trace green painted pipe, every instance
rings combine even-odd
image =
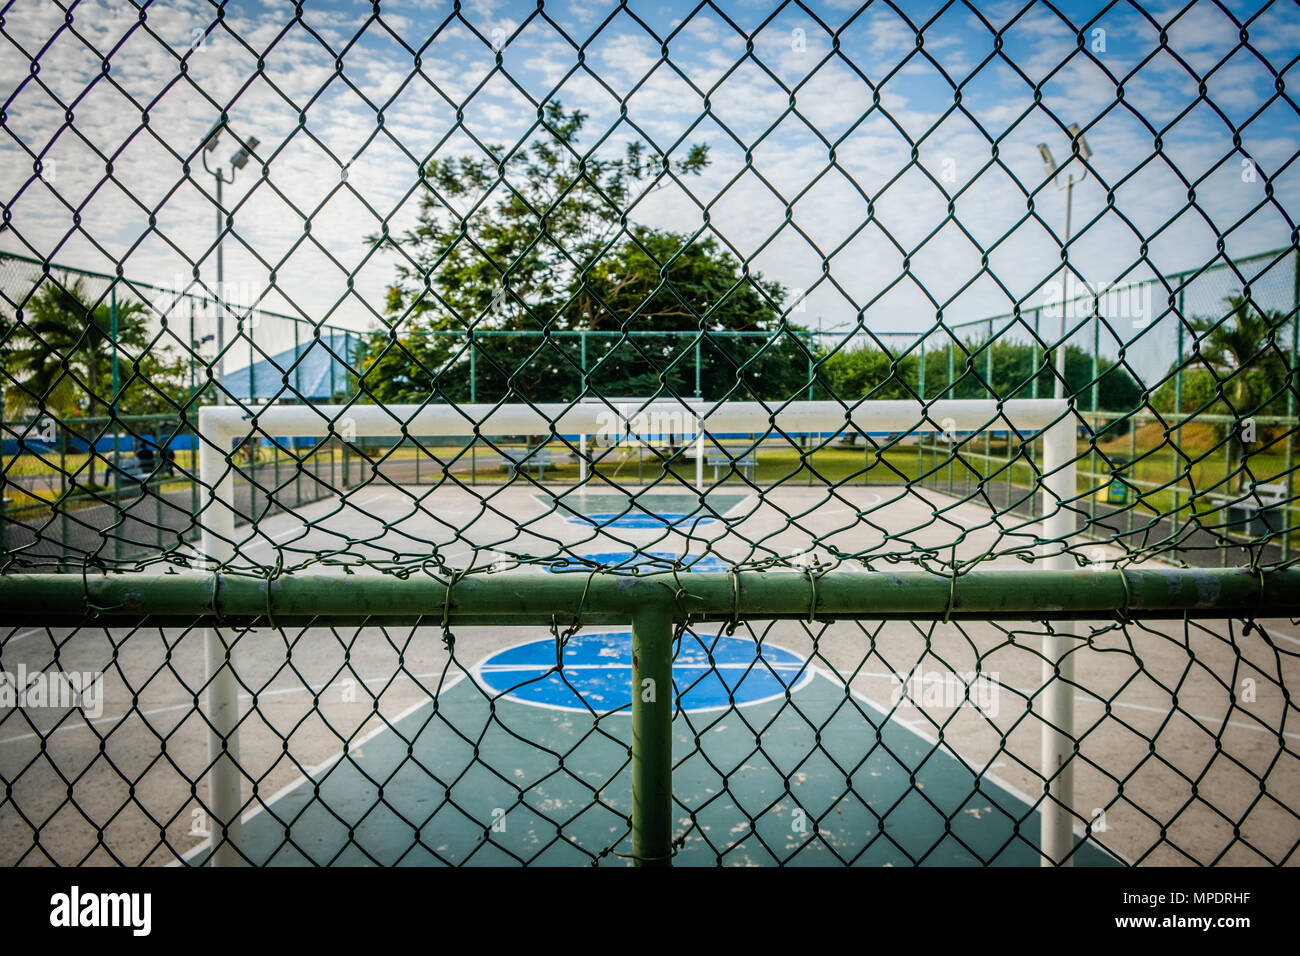
[[[923,571],[833,571],[817,577],[791,570],[632,575],[547,572],[529,569],[471,574],[450,585],[431,576],[400,577],[377,573],[287,575],[270,580],[249,574],[186,572],[174,574],[0,574],[0,625],[76,626],[92,620],[110,626],[301,625],[408,624],[437,625],[446,617],[448,624],[627,623],[645,606],[663,607],[675,622],[725,621],[735,616],[757,619],[929,619],[1060,620],[1111,617],[1123,611],[1149,618],[1300,617],[1300,568],[1257,572],[1233,568],[1195,569],[1055,570],[981,569],[952,578]]]
[[[631,728],[632,734],[632,847],[636,866],[671,866],[672,846],[672,727],[674,694],[671,669],[673,637],[673,617],[666,605],[652,603],[639,609],[632,618],[633,648]]]

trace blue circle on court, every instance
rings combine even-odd
[[[666,526],[675,527],[688,523],[701,526],[716,523],[718,519],[709,515],[678,513],[648,514],[640,514],[633,512],[619,513],[610,512],[565,517],[571,523],[586,523],[598,528],[635,529],[653,529]]]
[[[632,641],[631,631],[574,634],[563,648],[563,666],[558,668],[556,640],[549,638],[511,647],[489,657],[475,669],[477,679],[487,690],[518,702],[555,709],[605,714],[611,712],[630,713]],[[698,635],[688,632],[683,635],[672,666],[678,708],[689,712],[713,710],[768,701],[799,689],[813,677],[803,658],[784,648],[732,636]]]
[[[726,571],[730,565],[713,555],[685,554],[681,555],[668,552],[646,551],[617,551],[586,554],[581,555],[582,562],[575,561],[555,562],[546,567],[551,573],[584,572],[591,570],[588,562],[621,571],[637,570],[641,573],[668,572],[675,566],[687,572],[707,572]]]

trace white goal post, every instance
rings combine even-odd
[[[272,405],[249,409],[237,405],[205,406],[199,409],[202,552],[216,568],[234,559],[235,530],[233,444],[253,436],[379,438],[411,436],[591,435],[608,431],[612,420],[635,437],[638,428],[617,416],[657,416],[684,423],[682,437],[693,434],[696,445],[696,485],[703,492],[704,445],[710,436],[726,433],[834,433],[853,428],[865,433],[976,432],[1002,426],[1042,438],[1044,568],[1064,571],[1076,566],[1065,545],[1077,531],[1076,513],[1069,504],[1076,498],[1076,423],[1068,402],[1062,399],[890,401],[863,401],[854,405],[828,401],[805,401],[782,404],[657,399],[637,405],[626,401],[491,405]],[[1041,765],[1046,794],[1041,806],[1043,866],[1071,860],[1074,830],[1073,795],[1073,624],[1059,621],[1044,641]],[[238,682],[227,661],[228,649],[214,628],[206,630],[210,733],[209,789],[215,865],[237,865],[241,800],[238,760]],[[218,844],[217,831],[224,825],[229,839]],[[586,440],[580,446],[580,458],[586,458]]]

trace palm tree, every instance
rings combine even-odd
[[[17,387],[8,389],[7,414],[17,415],[30,410],[33,403],[62,417],[73,416],[83,407],[86,415],[107,414],[111,408],[113,352],[117,351],[120,365],[133,357],[122,350],[132,350],[137,354],[147,347],[146,307],[137,301],[119,304],[114,318],[112,306],[102,301],[94,305],[81,277],[70,283],[48,282],[24,307],[21,320],[8,319],[4,365]],[[91,449],[89,483],[94,484],[95,455]]]
[[[1228,314],[1222,317],[1193,319],[1190,325],[1197,334],[1201,357],[1223,381],[1223,386],[1232,383],[1231,398],[1224,395],[1225,387],[1218,388],[1220,398],[1226,400],[1232,415],[1240,418],[1261,409],[1284,389],[1287,376],[1287,363],[1273,338],[1291,318],[1288,314],[1278,311],[1262,311],[1253,306],[1243,295],[1227,297]],[[1235,474],[1238,449],[1230,436],[1227,445],[1228,474]]]

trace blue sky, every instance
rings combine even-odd
[[[1293,156],[1300,138],[1300,116],[1289,98],[1275,98],[1276,73],[1295,86],[1300,20],[1295,4],[1223,3],[1249,26],[1249,48],[1239,48],[1239,27],[1212,3],[1132,5],[983,3],[970,7],[935,3],[778,5],[769,3],[546,3],[466,3],[456,18],[450,0],[385,1],[377,19],[369,3],[310,2],[297,23],[288,3],[231,2],[219,9],[197,0],[149,5],[143,26],[134,7],[120,0],[76,4],[71,29],[50,0],[16,0],[5,10],[0,71],[6,118],[0,138],[0,192],[13,224],[0,235],[0,248],[158,282],[186,281],[196,259],[206,282],[214,279],[212,181],[200,169],[188,180],[181,165],[226,106],[234,130],[259,138],[269,181],[250,165],[226,192],[238,236],[226,242],[227,280],[317,320],[361,328],[372,321],[394,272],[392,259],[370,257],[362,238],[386,219],[395,233],[413,222],[418,162],[528,138],[539,102],[556,98],[590,113],[585,146],[611,130],[605,151],[640,136],[675,152],[707,142],[714,163],[684,191],[670,182],[638,203],[632,219],[689,234],[708,227],[756,270],[808,295],[797,320],[828,328],[852,326],[862,309],[871,328],[918,330],[935,323],[937,300],[948,322],[1004,313],[1018,301],[1036,306],[1059,263],[1064,194],[1047,185],[1034,199],[1040,219],[1026,218],[1025,191],[1045,186],[1036,143],[1047,142],[1060,163],[1070,155],[1065,123],[1081,122],[1094,153],[1092,172],[1075,188],[1073,266],[1093,286],[1152,275],[1140,249],[1162,273],[1197,266],[1215,258],[1219,232],[1232,256],[1289,245],[1298,188]],[[55,162],[54,186],[32,180],[31,151]],[[41,48],[39,84],[30,76],[30,57]],[[54,191],[80,211],[80,228]],[[1259,175],[1242,175],[1247,154]],[[495,66],[498,44],[509,80]]]

